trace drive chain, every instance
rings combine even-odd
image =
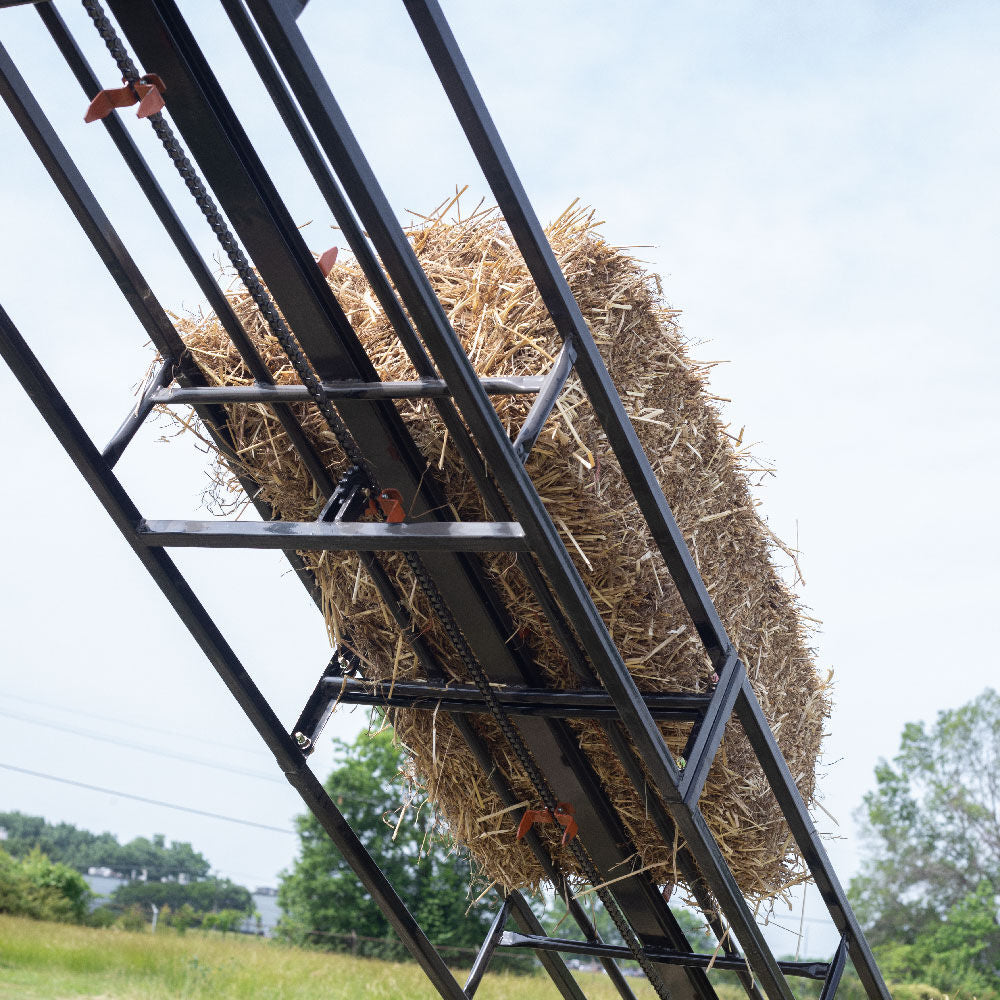
[[[321,381],[265,287],[250,264],[216,204],[161,111],[149,116],[149,121],[259,311],[350,462],[364,470],[370,488],[377,491],[378,485],[373,470],[323,389]],[[404,552],[404,557],[461,661],[481,693],[493,717],[546,808],[555,816],[558,801],[521,735],[500,702],[498,696],[417,552]],[[670,1000],[670,995],[657,970],[645,956],[641,943],[608,889],[597,889],[597,894],[625,942],[661,1000]],[[141,76],[98,0],[81,0],[84,7],[107,46],[125,82],[133,88]],[[568,845],[586,878],[596,887],[604,880],[583,844],[576,838]]]

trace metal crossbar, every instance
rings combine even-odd
[[[6,313],[0,309],[0,352],[279,762],[442,997],[472,998],[498,946],[533,948],[564,998],[584,996],[558,953],[598,956],[624,1000],[635,1000],[616,960],[637,958],[659,994],[715,1000],[707,956],[695,954],[649,871],[618,877],[635,848],[565,719],[592,717],[603,730],[665,843],[681,841],[676,863],[720,943],[714,967],[734,971],[753,999],[792,1000],[787,975],[822,977],[824,1000],[832,1000],[849,955],[871,1000],[890,1000],[875,961],[603,362],[436,0],[402,0],[565,346],[547,375],[518,380],[477,377],[295,21],[303,5],[281,0],[220,1],[416,372],[414,382],[382,382],[317,266],[173,0],[109,0],[129,47],[167,82],[167,110],[220,207],[216,209],[162,117],[153,123],[183,175],[221,239],[241,242],[294,336],[285,349],[301,356],[306,385],[278,387],[120,119],[112,114],[104,125],[255,381],[246,387],[209,387],[9,56],[0,46],[0,93],[164,361],[103,453],[94,446]],[[543,764],[535,787],[576,803],[581,857],[600,893],[627,946],[604,945],[580,903],[564,893],[587,942],[548,938],[519,893],[506,897],[465,986],[461,987],[305,764],[317,736],[336,702],[446,711],[506,807],[519,805],[471,720],[478,713],[494,714],[515,751]],[[591,403],[720,680],[708,696],[639,693],[524,466],[533,444],[573,372]],[[293,729],[285,730],[165,551],[177,546],[280,548],[317,601],[317,588],[297,553],[306,550],[355,550],[427,677],[421,683],[370,684],[356,658],[338,653],[323,672]],[[112,470],[155,405],[194,405],[223,456],[233,456],[223,404],[269,405],[326,502],[316,522],[276,521],[247,472],[238,472],[262,522],[148,521],[141,516]],[[830,964],[777,962],[698,808],[699,796],[729,720],[739,719],[842,939]],[[578,691],[549,690],[475,552],[509,550],[578,677]],[[489,522],[454,521],[392,399],[430,399],[482,495]],[[379,551],[417,552],[424,584],[442,623],[458,623],[477,686],[445,684],[446,675],[379,559]],[[359,466],[342,484],[333,483],[290,404],[317,405]],[[101,88],[53,4],[41,2],[38,14],[89,99]],[[359,522],[355,515],[367,483],[392,483],[409,515],[405,523]],[[490,394],[533,394],[535,403],[512,442],[489,400]],[[691,721],[692,731],[680,765],[668,752],[657,724],[664,719]],[[524,841],[555,886],[565,891],[565,880],[534,831]],[[85,1],[120,65],[128,56],[94,0]],[[521,932],[504,934],[509,916]]]

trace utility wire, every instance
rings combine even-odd
[[[6,692],[1,692],[0,700],[13,700],[52,710],[90,718],[115,725],[141,729],[145,732],[154,733],[187,740],[193,740],[210,745],[262,757],[267,756],[254,748],[220,741],[196,734],[151,726],[146,721],[136,722],[125,719],[87,711],[76,706],[70,707]]]
[[[281,828],[250,820],[225,815],[107,788],[24,768],[6,763],[0,762],[0,768],[11,771],[68,785],[175,810],[269,831],[295,835],[298,832],[290,828]]]
[[[117,739],[106,735],[64,726],[0,709],[0,716],[12,718],[29,724],[64,732],[131,749],[137,749],[152,755],[177,760],[258,779],[285,786],[285,782],[278,778],[256,772],[201,759],[193,756],[179,754],[160,748],[156,748]],[[381,803],[372,799],[344,792],[338,792],[336,797],[339,803],[345,801],[359,804],[379,807]]]
[[[260,772],[220,763],[166,749],[119,739],[92,731],[41,720],[0,708],[1,716],[106,743],[155,755],[271,782],[279,784],[285,784],[281,779]]]

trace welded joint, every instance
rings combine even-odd
[[[167,356],[155,371],[137,403],[116,431],[101,453],[110,468],[115,466],[128,446],[152,411],[156,401],[157,394],[175,378],[176,360]]]
[[[845,929],[843,933],[833,958],[830,963],[828,972],[823,984],[819,1000],[834,1000],[846,965],[850,943],[850,931]]]
[[[680,797],[689,808],[694,808],[698,802],[709,772],[724,735],[726,725],[733,712],[737,699],[748,682],[744,664],[738,658],[735,650],[731,649],[726,665],[722,668],[716,688],[693,746],[690,758],[686,762],[679,788]]]

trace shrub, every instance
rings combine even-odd
[[[79,873],[65,865],[54,862],[35,848],[24,858],[16,860],[0,849],[0,912],[42,919],[69,922],[82,922],[86,919],[88,906],[92,894],[86,882]]]

